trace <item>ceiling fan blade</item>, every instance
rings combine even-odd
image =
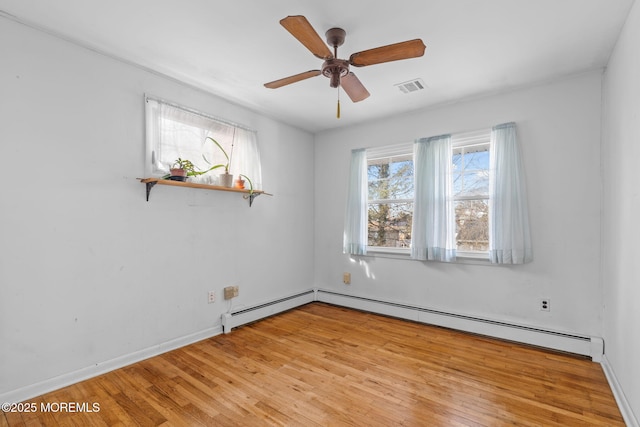
[[[305,17],[300,15],[295,16],[288,16],[280,20],[280,24],[308,49],[312,54],[321,59],[329,59],[333,58],[333,55],[325,42],[320,37]]]
[[[277,88],[297,82],[303,80],[320,75],[322,71],[318,70],[312,70],[287,77],[274,81],[264,84],[265,87],[273,89]]]
[[[426,47],[420,38],[384,46],[351,54],[349,61],[351,65],[359,67],[377,64],[387,62],[412,58],[419,57],[423,55]]]
[[[340,82],[342,87],[347,94],[353,102],[358,102],[368,98],[370,94],[353,72],[349,72],[349,73],[341,78]]]

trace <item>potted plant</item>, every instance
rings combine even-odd
[[[194,175],[196,174],[196,168],[190,160],[178,158],[173,164],[170,169],[170,173],[162,178],[180,181],[186,181],[187,176]]]
[[[224,149],[216,140],[211,137],[206,137],[206,140],[211,140],[222,152],[227,160],[227,164],[223,164],[213,165],[209,170],[209,171],[220,167],[224,167],[224,173],[220,175],[220,182],[222,186],[230,188],[233,187],[233,175],[229,173],[229,166],[232,158],[228,155]],[[209,165],[210,163],[203,154],[204,159]],[[231,157],[233,152],[233,144],[232,146]]]

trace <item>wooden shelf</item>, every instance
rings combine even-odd
[[[197,183],[177,181],[159,178],[139,178],[140,181],[146,185],[146,200],[149,201],[149,197],[151,190],[156,184],[192,188],[196,188],[219,191],[234,192],[243,194],[243,198],[248,199],[249,201],[249,206],[251,206],[255,198],[262,194],[269,195],[273,195],[260,190],[253,190],[233,188]]]

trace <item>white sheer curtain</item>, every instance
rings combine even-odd
[[[532,251],[524,172],[517,140],[515,123],[506,123],[493,127],[492,134],[490,189],[490,246],[489,250],[491,263],[503,264],[522,264],[532,260]]]
[[[367,168],[367,157],[365,149],[357,149],[352,151],[345,218],[345,223],[343,239],[343,252],[355,255],[365,255],[367,247],[367,197],[368,191]]]
[[[451,192],[451,135],[446,135],[418,139],[414,145],[414,160],[415,198],[412,231],[412,240],[411,255],[413,259],[424,260],[454,261],[456,257],[455,232],[455,220],[452,203],[449,196]]]
[[[178,157],[192,161],[198,171],[205,171],[213,165],[226,164],[227,160],[222,151],[206,138],[210,137],[216,140],[230,157],[230,172],[236,176],[243,174],[251,179],[254,189],[262,189],[262,179],[260,157],[256,132],[188,108],[146,96],[146,149],[145,172],[146,176],[164,175]],[[205,174],[215,176],[225,171],[222,167]]]
[[[257,139],[257,132],[241,128],[236,128],[234,138],[234,149],[231,160],[230,171],[237,179],[240,174],[246,175],[251,180],[254,190],[262,190],[262,178],[260,156]],[[249,188],[247,183],[244,188]]]

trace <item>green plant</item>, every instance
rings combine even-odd
[[[230,172],[229,171],[229,167],[231,158],[230,157],[224,149],[216,140],[211,137],[206,137],[205,141],[206,143],[206,140],[211,140],[222,152],[227,160],[226,164],[223,164],[213,165],[208,171],[221,167],[224,167],[226,173]],[[211,164],[204,155],[203,154],[203,158],[207,164]],[[232,148],[233,150],[233,145]]]
[[[207,171],[202,172],[197,170],[197,167],[189,160],[187,159],[177,158],[171,166],[170,169],[181,169],[185,171],[187,176],[195,176],[200,175],[207,172]],[[171,177],[171,173],[170,173],[163,176],[162,179],[167,179]]]
[[[174,169],[181,169],[186,170],[187,174],[192,173],[194,173],[196,168],[195,166],[190,160],[178,158],[172,165],[171,168]]]
[[[250,189],[249,190],[249,194],[252,194],[253,192],[253,185],[251,180],[250,179],[250,178],[243,174],[239,174],[240,177],[244,177],[247,181],[249,184]]]

